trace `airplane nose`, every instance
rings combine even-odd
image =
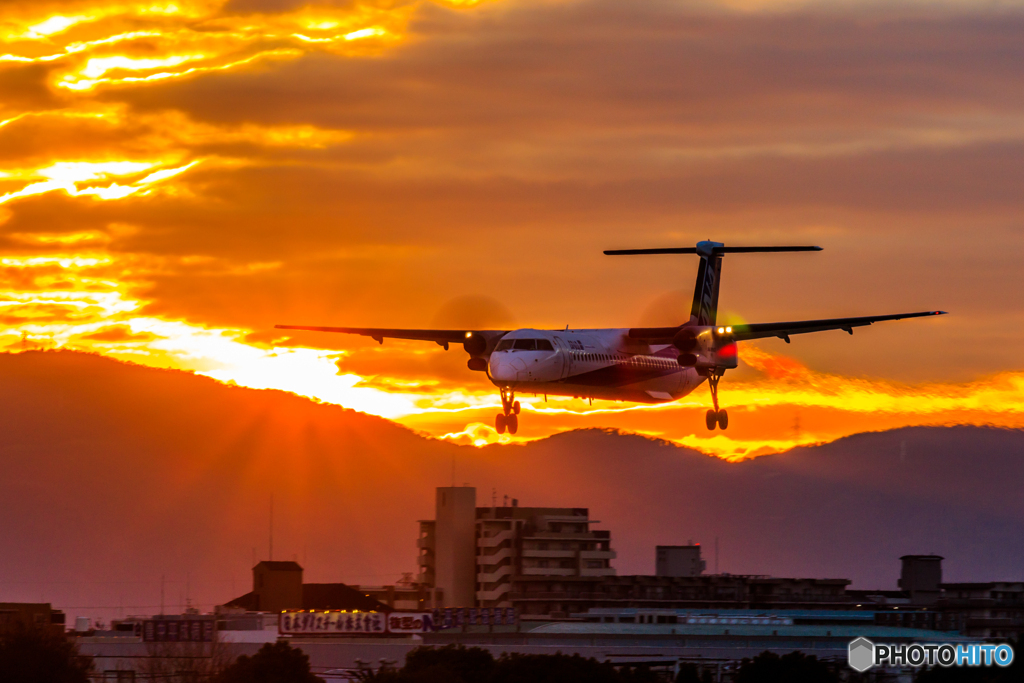
[[[518,370],[513,364],[512,360],[508,358],[497,358],[492,355],[489,365],[490,374],[493,379],[500,382],[512,382],[517,380]]]

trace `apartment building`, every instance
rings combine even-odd
[[[515,500],[511,506],[477,507],[475,487],[446,487],[437,489],[437,519],[420,521],[419,545],[420,583],[440,590],[446,607],[516,607],[517,596],[536,592],[534,585],[546,586],[554,579],[559,585],[572,585],[580,589],[598,584],[604,577],[616,575],[610,564],[616,553],[610,546],[610,531],[592,530],[588,508],[560,508],[520,507]]]

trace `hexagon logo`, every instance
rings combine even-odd
[[[859,672],[863,672],[870,668],[874,665],[874,644],[869,640],[863,637],[860,637],[849,643],[848,656],[848,662],[850,667]]]

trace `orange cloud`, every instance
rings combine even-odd
[[[87,342],[140,343],[150,342],[160,338],[157,335],[144,331],[136,333],[127,325],[113,325],[88,334],[82,335],[80,339]]]
[[[1022,424],[1020,354],[1024,315],[1011,287],[1019,263],[1020,181],[1021,111],[1011,94],[1019,84],[1020,19],[985,16],[864,21],[854,14],[692,12],[670,4],[530,3],[420,2],[289,3],[274,11],[258,3],[193,0],[169,2],[11,2],[0,36],[0,172],[0,346],[81,348],[154,366],[187,369],[246,386],[278,388],[392,418],[434,437],[472,445],[542,438],[566,429],[614,427],[671,440],[728,458],[748,457],[863,431],[919,424]],[[729,432],[705,431],[706,389],[669,406],[645,406],[525,396],[520,434],[499,436],[491,426],[499,401],[483,375],[466,370],[464,353],[424,345],[276,334],[273,322],[445,326],[445,303],[470,293],[486,325],[509,326],[501,301],[523,313],[520,325],[626,326],[654,314],[668,324],[684,318],[689,295],[664,297],[692,273],[692,262],[605,263],[601,248],[692,243],[703,236],[750,243],[786,242],[796,236],[829,248],[817,261],[727,261],[723,303],[779,321],[861,306],[871,313],[953,304],[974,315],[969,323],[897,324],[847,336],[795,340],[785,356],[772,352],[774,341],[740,349],[745,368],[726,377],[722,397],[732,416]]]

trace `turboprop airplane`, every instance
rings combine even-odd
[[[468,355],[469,370],[483,372],[500,391],[502,410],[494,419],[497,432],[516,434],[521,407],[515,392],[649,403],[670,402],[686,396],[707,379],[714,407],[706,412],[706,425],[709,430],[728,428],[728,411],[719,408],[718,383],[726,371],[738,367],[737,342],[777,336],[789,344],[791,335],[839,329],[853,335],[853,328],[891,320],[940,315],[945,311],[931,311],[875,316],[719,326],[717,318],[722,261],[724,254],[821,251],[818,246],[729,247],[717,242],[703,241],[692,248],[605,250],[606,255],[697,254],[700,259],[690,318],[679,326],[650,328],[474,330],[401,329],[275,325],[280,329],[319,331],[364,335],[382,343],[385,338],[432,341],[448,349],[451,344],[461,343]]]

